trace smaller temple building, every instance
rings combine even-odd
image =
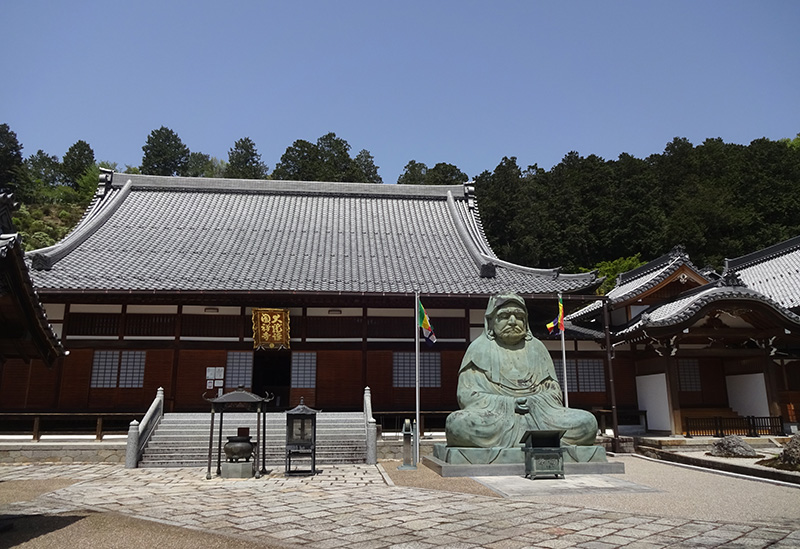
[[[694,266],[682,247],[677,247],[668,254],[620,276],[614,289],[607,294],[610,313],[610,340],[613,347],[613,364],[617,404],[621,414],[633,409],[646,411],[649,430],[676,434],[687,433],[689,420],[711,417],[781,417],[784,424],[796,430],[800,400],[800,236],[745,256],[727,260],[722,274]],[[568,333],[601,341],[603,330],[602,305],[598,301],[567,316]]]

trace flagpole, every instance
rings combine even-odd
[[[567,370],[565,346],[565,330],[562,326],[561,333],[561,339],[562,361],[564,385],[563,389],[564,391],[564,406],[568,408],[569,406],[568,393]],[[559,291],[558,295],[559,301],[559,320],[563,325],[562,301],[562,295]]]
[[[414,305],[415,317],[415,391],[416,398],[415,409],[416,428],[415,431],[415,448],[414,461],[413,465],[416,467],[419,459],[420,417],[420,344],[419,335],[420,329],[419,306],[419,291],[415,289],[415,301]]]

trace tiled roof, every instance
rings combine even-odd
[[[7,358],[20,358],[25,359],[38,358],[50,363],[67,354],[48,321],[44,309],[34,288],[23,255],[21,238],[18,233],[0,234],[0,360]]]
[[[676,246],[668,253],[646,264],[618,276],[616,286],[606,294],[613,308],[614,304],[626,302],[658,285],[683,266],[687,266],[701,276],[707,279],[692,263],[682,246]],[[579,321],[595,315],[601,309],[601,301],[596,301],[568,316],[566,318],[573,321]]]
[[[634,334],[652,327],[674,326],[686,322],[696,315],[705,306],[715,302],[726,301],[736,301],[739,306],[745,302],[757,302],[767,305],[775,310],[776,314],[783,316],[786,321],[800,327],[800,317],[784,308],[768,297],[754,290],[741,286],[731,286],[723,279],[688,292],[660,305],[653,306],[641,314],[629,325],[614,332],[615,338],[627,338]]]
[[[521,293],[590,293],[600,282],[595,274],[564,275],[555,270],[534,269],[506,263],[495,256],[485,239],[473,199],[462,186],[417,186],[184,178],[115,174],[75,230],[57,245],[30,253],[36,287],[49,290],[126,291],[221,291],[402,293],[486,295],[509,290]]]
[[[796,313],[800,313],[800,235],[793,238],[751,254],[734,259],[726,259],[725,273],[731,272],[736,273],[744,284],[748,287],[771,297],[774,301]]]
[[[614,339],[627,339],[640,337],[648,328],[680,325],[690,319],[709,303],[731,300],[759,302],[772,308],[789,323],[800,326],[800,236],[785,242],[734,260],[726,260],[726,269],[721,277],[696,269],[684,252],[682,247],[677,247],[667,254],[641,267],[620,275],[615,288],[607,294],[611,304],[623,303],[660,284],[682,266],[687,266],[705,278],[714,280],[708,284],[683,293],[665,302],[651,307],[633,319],[626,325],[613,330]],[[585,322],[597,316],[602,303],[598,301],[566,317],[571,322]]]

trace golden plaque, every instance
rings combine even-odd
[[[252,314],[254,349],[278,349],[290,347],[290,318],[288,309],[276,309],[252,308]]]

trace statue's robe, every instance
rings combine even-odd
[[[447,446],[493,448],[518,446],[525,432],[531,430],[564,430],[562,444],[593,445],[596,439],[597,421],[593,414],[584,410],[565,408],[552,360],[545,346],[534,337],[512,347],[504,346],[484,334],[469,346],[459,370],[457,397],[461,409],[449,415],[446,424]],[[529,411],[523,415],[515,411],[517,398],[525,398]]]

